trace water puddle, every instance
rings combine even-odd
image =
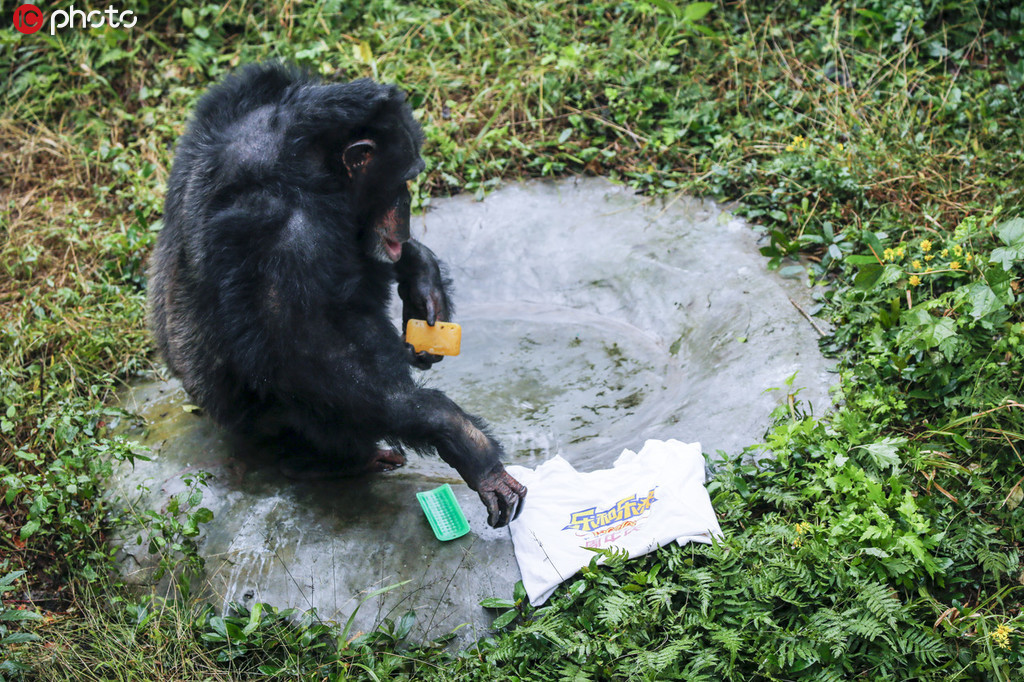
[[[457,320],[463,327],[462,353],[421,374],[426,384],[444,390],[465,409],[486,419],[514,463],[532,467],[559,453],[583,471],[608,466],[625,447],[638,449],[648,437],[702,442],[705,452],[736,452],[762,437],[773,408],[785,400],[784,382],[796,372],[800,399],[820,411],[828,404],[829,366],[817,350],[817,333],[795,307],[810,307],[807,290],[768,271],[751,229],[713,204],[685,197],[651,201],[599,179],[508,185],[479,203],[468,197],[436,200],[413,231],[448,263],[456,284]],[[151,448],[152,461],[140,462],[117,481],[117,493],[131,499],[140,483],[150,490],[138,502],[160,510],[184,485],[181,478],[200,469],[214,474],[203,503],[216,515],[201,538],[211,596],[218,604],[265,602],[284,607],[316,608],[322,618],[345,621],[366,593],[407,580],[406,585],[368,600],[359,610],[355,627],[368,631],[383,617],[398,618],[409,609],[417,610],[416,638],[436,637],[465,622],[463,641],[484,634],[491,618],[477,603],[483,598],[509,595],[518,573],[507,531],[490,530],[476,495],[440,459],[412,456],[407,467],[385,475],[319,483],[283,481],[272,459],[233,440],[205,419],[183,410],[188,400],[176,381],[138,384],[123,401],[146,420],[131,436]],[[473,527],[470,535],[443,545],[434,538],[415,500],[415,492],[450,481]],[[142,546],[125,545],[126,569],[138,583],[148,584],[153,562]]]

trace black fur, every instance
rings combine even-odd
[[[428,366],[439,358],[411,353],[387,315],[392,285],[397,277],[405,316],[447,319],[452,309],[441,267],[429,249],[413,240],[405,241],[397,265],[381,258],[381,222],[398,214],[408,226],[408,194],[405,183],[424,169],[419,153],[423,135],[399,89],[365,80],[328,85],[299,71],[278,65],[253,65],[226,79],[201,98],[185,135],[180,139],[168,186],[163,226],[149,271],[151,325],[161,352],[192,398],[219,423],[244,435],[286,436],[341,470],[356,470],[374,461],[379,440],[436,451],[478,492],[489,510],[491,525],[503,525],[516,516],[525,489],[503,471],[501,446],[484,431],[482,421],[464,412],[440,391],[421,388],[413,379],[408,365]],[[355,168],[344,152],[353,142],[370,140],[371,160]]]

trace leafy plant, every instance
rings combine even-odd
[[[203,490],[208,484],[210,473],[201,471],[181,477],[186,488],[169,499],[164,510],[145,509],[140,516],[132,516],[130,511],[126,510],[125,519],[140,525],[140,532],[136,538],[136,544],[147,543],[148,553],[159,556],[153,579],[160,580],[167,572],[174,573],[180,568],[182,577],[187,581],[189,575],[201,575],[206,562],[199,552],[198,538],[201,532],[201,525],[214,520],[212,511],[202,506]],[[187,582],[180,582],[184,594],[188,595]]]
[[[36,611],[9,608],[0,600],[0,682],[4,681],[4,675],[9,676],[13,679],[22,673],[27,672],[31,669],[12,658],[8,657],[12,646],[40,640],[34,633],[28,632],[11,631],[11,624],[32,620],[38,620],[42,618]],[[14,582],[25,574],[25,571],[13,571],[0,576],[0,596],[15,589]]]

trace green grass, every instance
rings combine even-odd
[[[495,3],[473,0],[416,8],[397,2],[139,4],[136,28],[21,35],[9,27],[0,32],[0,502],[0,576],[22,569],[0,610],[0,676],[46,679],[396,679],[911,679],[1014,680],[1024,676],[1021,541],[1024,465],[1022,266],[1024,252],[1024,10],[1012,1],[981,4],[865,1],[859,5],[635,2]],[[270,57],[286,58],[339,79],[371,75],[405,87],[427,132],[428,169],[416,189],[418,203],[452,192],[484,193],[502,179],[588,173],[610,176],[648,193],[687,191],[730,201],[768,234],[764,254],[772,266],[831,285],[817,312],[836,327],[822,346],[840,362],[841,384],[834,413],[808,415],[796,394],[764,441],[776,458],[755,468],[740,452],[728,453],[710,488],[727,540],[714,547],[667,548],[644,559],[587,570],[537,612],[504,594],[506,632],[463,654],[403,642],[408,620],[356,638],[308,618],[296,629],[271,609],[221,620],[200,604],[129,596],[108,580],[84,587],[111,566],[105,537],[118,512],[98,495],[112,462],[131,455],[107,430],[114,391],[154,362],[144,324],[144,264],[158,229],[170,150],[197,95],[236,64]],[[149,527],[173,544],[191,530],[171,516]],[[22,620],[26,589],[45,618]]]

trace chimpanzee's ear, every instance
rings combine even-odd
[[[360,173],[373,157],[374,152],[376,148],[376,143],[369,139],[361,139],[347,145],[343,153],[343,162],[350,177],[353,177]]]

